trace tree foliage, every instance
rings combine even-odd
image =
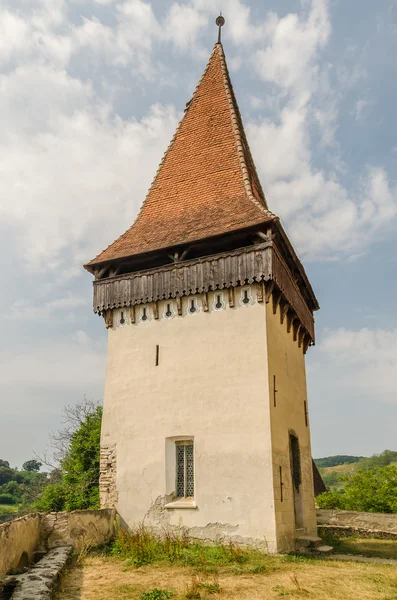
[[[353,475],[345,477],[346,485],[342,492],[333,492],[329,491],[322,494],[317,497],[317,503],[320,508],[329,509],[337,509],[369,512],[392,513],[397,513],[397,467],[389,464],[388,466],[365,470],[359,470]]]
[[[54,480],[45,487],[35,505],[38,510],[47,511],[54,511],[99,508],[99,477],[100,455],[100,435],[102,412],[101,407],[89,401],[85,401],[77,406],[66,408],[66,427],[52,437],[56,445],[56,455],[60,460],[60,467],[53,475]]]
[[[39,472],[42,465],[42,463],[41,463],[35,459],[31,459],[23,463],[22,468],[23,471],[32,472]]]

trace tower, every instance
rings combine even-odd
[[[214,540],[226,537],[267,548],[271,552],[293,549],[296,535],[316,533],[316,526],[304,355],[314,340],[314,312],[319,306],[304,270],[278,219],[268,208],[252,158],[228,72],[222,44],[218,41],[163,159],[133,226],[84,267],[94,275],[94,311],[103,316],[108,330],[108,350],[101,443],[101,506],[114,506],[129,527],[142,521],[155,528],[186,526],[194,537]]]

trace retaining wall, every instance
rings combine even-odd
[[[327,527],[349,529],[371,533],[389,534],[391,537],[397,536],[397,514],[375,513],[357,512],[351,511],[331,510],[317,509],[317,521],[318,527]]]
[[[54,547],[67,545],[72,546],[78,550],[85,548],[100,546],[110,541],[114,535],[115,527],[116,511],[112,509],[79,511],[43,514],[39,513],[27,515],[13,520],[0,525],[0,577],[13,570],[17,570],[21,567],[26,566],[32,560],[33,554],[36,550],[47,550]]]
[[[21,562],[26,564],[30,562],[37,546],[40,535],[41,518],[41,514],[32,514],[9,521],[0,525],[0,577],[13,569],[17,569]]]

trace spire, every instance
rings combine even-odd
[[[221,27],[225,24],[225,20],[223,16],[221,11],[220,14],[217,18],[216,20],[216,24],[218,27],[218,44],[221,44]]]
[[[229,77],[222,45],[217,42],[204,72],[178,126],[175,134],[162,160],[145,200],[133,225],[120,237],[86,266],[90,268],[98,264],[197,241],[268,222],[276,217],[268,209],[246,138],[240,114]]]

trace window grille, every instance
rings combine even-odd
[[[176,489],[177,497],[181,498],[188,497],[194,497],[194,449],[192,440],[176,442]]]

